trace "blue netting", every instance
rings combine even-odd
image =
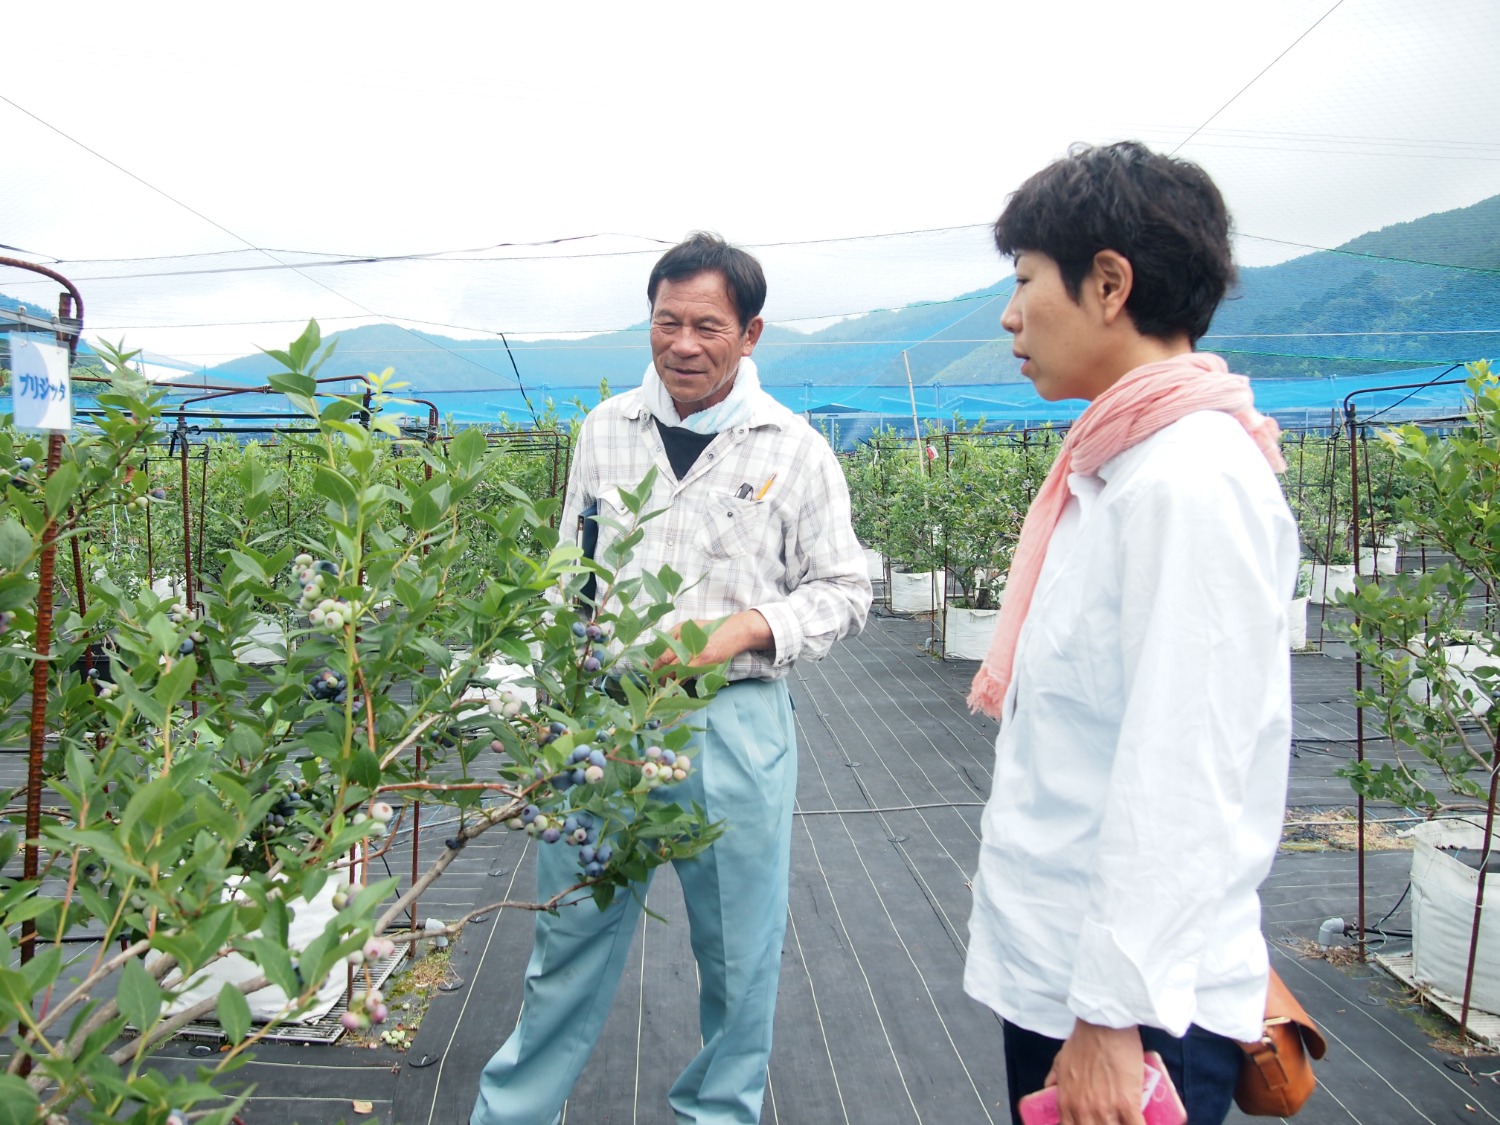
[[[1077,401],[1046,403],[1027,382],[951,387],[935,384],[907,386],[768,385],[766,389],[781,402],[821,426],[846,450],[883,426],[911,435],[914,412],[923,429],[948,428],[956,417],[969,426],[982,420],[989,429],[1020,428],[1072,421],[1087,404]],[[1448,365],[1390,373],[1350,375],[1327,378],[1254,379],[1257,408],[1275,417],[1286,428],[1322,428],[1341,423],[1345,399],[1352,394],[1359,418],[1383,421],[1440,420],[1463,414],[1466,396],[1464,367]],[[503,417],[522,427],[531,425],[531,413],[520,391],[423,391],[421,397],[435,403],[444,420],[459,425],[496,423]],[[597,403],[598,390],[574,387],[531,386],[528,394],[538,411],[554,410],[563,424]],[[205,404],[201,409],[241,412],[287,413],[291,408],[282,396],[250,393]],[[74,388],[81,409],[90,406],[88,390],[81,384]],[[409,413],[425,425],[427,409],[414,406]]]

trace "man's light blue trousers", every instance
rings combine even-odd
[[[732,683],[691,720],[707,728],[694,737],[694,769],[687,781],[657,792],[679,804],[702,803],[710,820],[726,820],[727,832],[699,858],[673,862],[683,891],[701,986],[699,1011],[702,1048],[672,1086],[668,1099],[679,1123],[699,1125],[754,1125],[759,1121],[768,1065],[787,911],[791,823],[796,784],[795,729],[786,681]],[[470,1125],[551,1125],[582,1071],[606,1021],[642,909],[639,895],[623,890],[602,913],[590,901],[536,917],[534,949],[525,973],[523,1012],[515,1030],[483,1070]],[[578,881],[577,850],[561,843],[537,846],[537,898],[540,902]]]

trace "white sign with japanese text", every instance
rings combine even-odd
[[[14,421],[17,428],[53,432],[69,432],[72,427],[72,408],[69,375],[69,352],[66,347],[47,340],[28,339],[14,334],[11,339],[12,388]]]

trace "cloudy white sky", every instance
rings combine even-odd
[[[1075,142],[1137,137],[1203,163],[1220,183],[1236,217],[1242,262],[1260,265],[1496,193],[1500,124],[1487,77],[1500,50],[1500,3],[1490,0],[1193,0],[864,3],[768,0],[746,4],[281,2],[234,5],[83,0],[63,8],[35,3],[7,13],[0,110],[8,157],[0,185],[0,242],[65,272],[83,288],[91,335],[205,365],[287,340],[309,315],[335,330],[381,317],[457,335],[610,330],[642,319],[644,277],[661,246],[701,227],[759,249],[771,279],[770,319],[792,321],[957,296],[1005,274],[983,230],[1021,179]],[[0,292],[53,305],[55,290],[0,269]],[[310,266],[321,257],[448,253],[438,258],[372,265]],[[556,246],[490,248],[575,238]]]

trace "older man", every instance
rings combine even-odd
[[[661,257],[648,279],[652,360],[640,387],[607,400],[589,414],[580,433],[562,525],[570,528],[589,504],[625,522],[619,491],[636,487],[653,467],[659,474],[649,507],[664,513],[645,524],[631,567],[652,571],[667,566],[691,580],[668,623],[717,622],[700,663],[727,663],[729,683],[700,714],[693,775],[672,791],[676,800],[701,802],[710,818],[727,820],[727,832],[703,855],[674,865],[682,885],[699,976],[701,1048],[672,1087],[669,1101],[679,1123],[751,1125],[759,1120],[767,1072],[787,906],[791,819],[796,780],[795,731],[786,678],[797,659],[820,659],[837,639],[861,629],[872,597],[862,554],[851,527],[848,492],[826,440],[760,388],[751,355],[760,337],[766,282],[754,257],[710,235],[696,234]],[[586,903],[537,920],[521,1020],[484,1071],[470,1125],[545,1125],[556,1120],[604,1025],[642,907],[638,896],[626,894],[601,912]],[[539,849],[538,898],[546,898],[572,884],[577,870],[561,849]],[[614,532],[601,520],[599,552]]]

